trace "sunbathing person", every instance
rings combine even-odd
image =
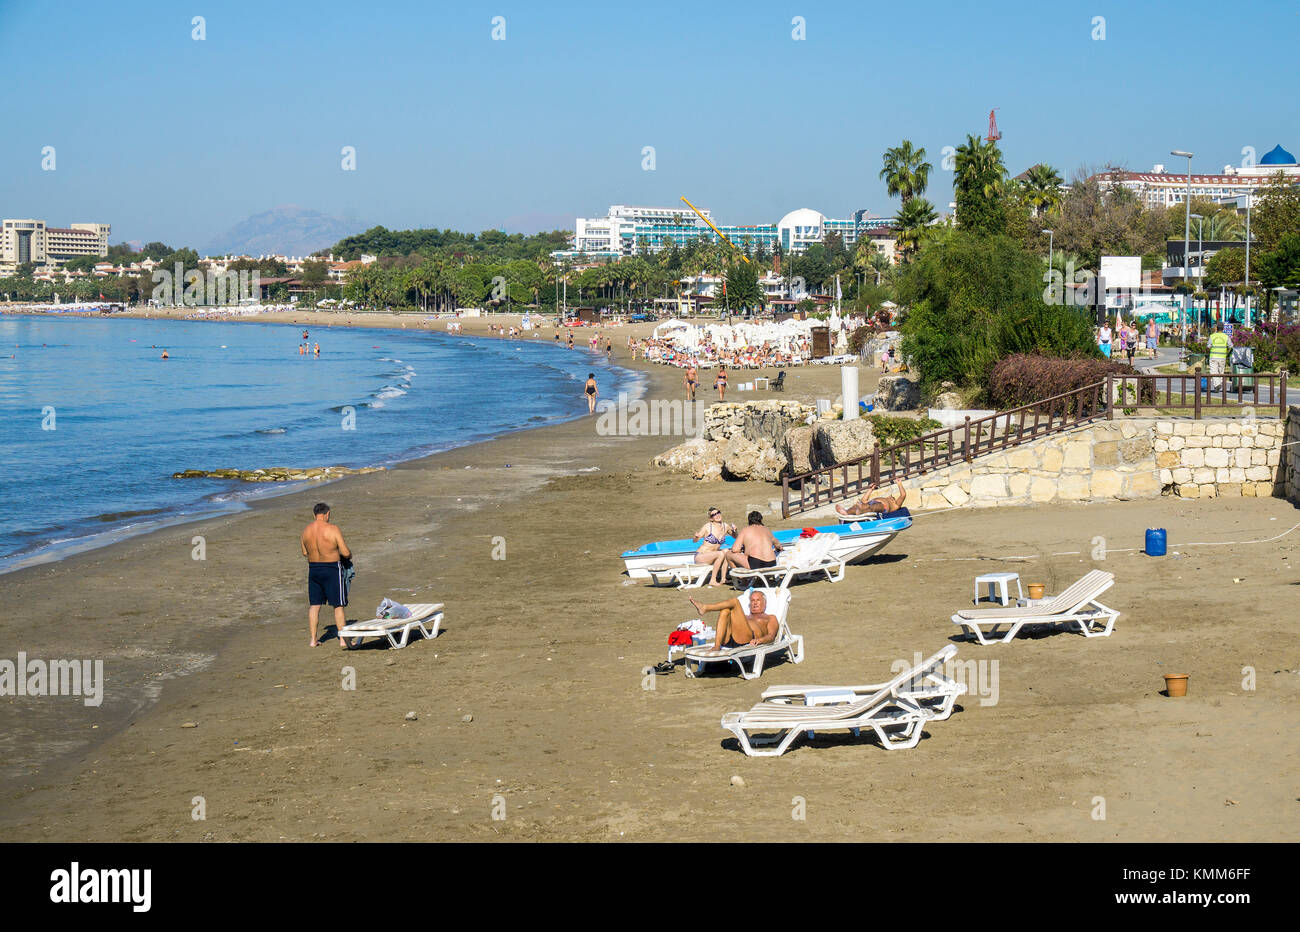
[[[900,480],[896,480],[897,496],[879,494],[872,496],[878,490],[878,486],[873,484],[859,502],[847,508],[837,505],[836,512],[841,515],[847,516],[866,515],[870,514],[881,515],[895,511],[902,507],[906,496],[906,492]]]
[[[710,565],[712,569],[712,579],[708,586],[713,587],[721,585],[728,565],[727,551],[722,550],[722,544],[727,535],[736,533],[735,526],[722,522],[720,509],[710,508],[708,522],[693,536],[692,540],[703,541],[694,556],[694,563],[698,565]]]
[[[777,617],[766,612],[766,595],[758,590],[751,590],[749,600],[749,613],[746,614],[739,598],[732,598],[720,603],[703,604],[692,598],[690,602],[702,616],[714,611],[719,612],[713,649],[723,649],[772,643],[777,637],[779,623]]]
[[[730,565],[749,569],[756,568],[769,568],[776,565],[776,555],[782,548],[769,529],[763,525],[761,512],[751,511],[748,515],[748,526],[736,534],[735,542],[726,555]]]

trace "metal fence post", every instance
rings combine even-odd
[[[1105,380],[1105,391],[1106,419],[1113,420],[1114,406],[1113,374],[1107,372]]]
[[[1285,421],[1287,414],[1287,377],[1288,373],[1286,369],[1282,368],[1280,374],[1279,418]]]
[[[880,453],[879,440],[873,442],[873,448],[871,456],[870,473],[871,484],[874,486],[878,485],[880,480]]]
[[[967,462],[971,462],[970,443],[970,417],[967,415],[964,422],[963,453],[963,461]]]

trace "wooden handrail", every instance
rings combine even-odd
[[[829,503],[863,491],[863,468],[866,464],[871,485],[945,468],[959,462],[971,462],[979,454],[1008,449],[1026,441],[1066,431],[1101,418],[1113,420],[1116,407],[1124,414],[1126,408],[1151,407],[1192,411],[1194,419],[1200,419],[1204,410],[1229,406],[1229,381],[1235,384],[1239,404],[1243,379],[1252,379],[1253,402],[1258,407],[1261,382],[1268,385],[1268,405],[1276,404],[1279,418],[1286,418],[1286,369],[1278,373],[1216,374],[1208,377],[1218,381],[1219,394],[1202,391],[1200,369],[1191,374],[1108,374],[1103,380],[971,421],[969,415],[962,426],[944,428],[883,448],[876,442],[870,454],[782,479],[782,514],[784,518],[822,505],[823,477],[827,477],[824,502]],[[791,483],[799,483],[797,507],[791,508]],[[856,480],[849,481],[849,467],[857,467]],[[1129,405],[1128,385],[1134,386],[1134,398]],[[1186,380],[1194,380],[1189,402]],[[1165,400],[1157,398],[1163,380]],[[835,473],[839,470],[841,480],[837,487]],[[811,503],[806,489],[812,484]],[[1004,422],[1000,437],[998,431],[999,422]],[[1032,413],[1032,425],[1026,419]]]

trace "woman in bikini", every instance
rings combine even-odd
[[[594,413],[597,398],[599,393],[594,377],[594,373],[589,373],[584,390],[589,406],[589,413]]]
[[[703,542],[695,554],[694,563],[698,565],[712,565],[712,578],[709,587],[721,585],[728,565],[727,552],[722,549],[723,542],[729,534],[734,535],[736,531],[735,526],[724,523],[719,509],[711,508],[708,515],[709,521],[693,536],[692,540]]]
[[[715,386],[719,393],[719,398],[720,402],[725,401],[725,393],[727,385],[727,375],[725,365],[720,363],[719,371],[715,382]]]

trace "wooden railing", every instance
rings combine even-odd
[[[1198,371],[1175,375],[1118,375],[1068,392],[974,420],[967,417],[961,426],[941,429],[882,449],[877,443],[869,455],[782,479],[782,517],[786,518],[830,503],[863,494],[871,486],[920,475],[1056,433],[1060,433],[1103,418],[1113,420],[1116,410],[1126,414],[1140,409],[1189,410],[1199,419],[1207,409],[1264,405],[1261,414],[1286,417],[1286,370],[1276,374],[1203,376],[1209,380],[1205,389],[1201,387],[1202,374]]]

